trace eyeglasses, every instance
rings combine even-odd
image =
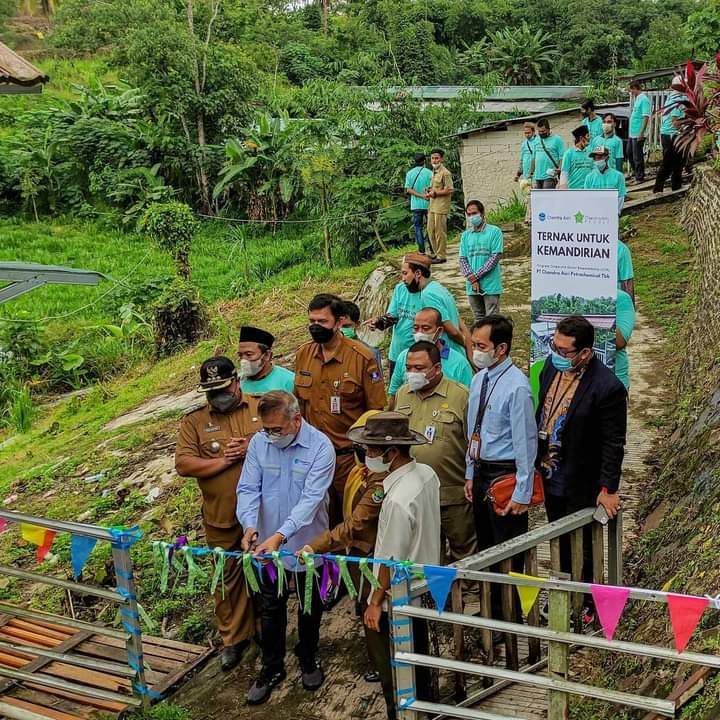
[[[558,348],[554,341],[550,341],[549,346],[551,350],[559,355],[559,356],[571,359],[577,356],[577,355],[581,350],[568,351]]]

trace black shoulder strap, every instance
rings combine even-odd
[[[544,142],[542,137],[540,135],[540,141],[543,149],[548,158],[550,159],[554,166],[556,170],[560,167],[551,154],[547,149]]]

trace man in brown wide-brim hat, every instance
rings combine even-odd
[[[408,560],[423,564],[439,564],[441,555],[440,541],[439,484],[438,476],[430,466],[417,463],[411,455],[411,447],[428,442],[423,435],[410,429],[408,417],[397,412],[381,412],[367,419],[365,426],[348,431],[348,439],[365,449],[367,469],[373,473],[388,473],[383,482],[384,497],[379,517],[375,551],[375,556],[383,559]],[[369,656],[380,675],[389,720],[396,716],[391,665],[391,655],[386,594],[390,586],[391,574],[387,567],[376,564],[374,570],[381,586],[371,594],[364,615],[364,623]],[[423,654],[428,652],[427,626],[423,621],[412,620],[416,652]],[[416,672],[419,699],[430,686],[428,670],[418,667]]]

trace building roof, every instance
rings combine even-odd
[[[540,85],[536,86],[497,86],[482,94],[485,100],[492,101],[509,102],[527,100],[542,100],[549,101],[578,100],[584,98],[588,89],[588,86],[569,86]],[[446,85],[426,86],[412,85],[410,86],[391,86],[386,89],[388,94],[405,94],[417,99],[429,101],[441,101],[453,99],[464,93],[470,93],[480,91],[478,86],[462,86]]]
[[[618,81],[629,81],[633,80],[644,81],[666,77],[670,77],[684,70],[685,64],[661,68],[619,76],[617,78]],[[699,70],[704,61],[694,60],[692,62],[695,69]]]
[[[472,134],[495,130],[503,129],[508,126],[529,121],[536,121],[542,118],[549,118],[570,113],[578,113],[578,107],[573,107],[554,111],[528,115],[517,116],[501,120],[490,122],[478,127],[463,129],[447,137],[466,137]],[[629,103],[618,103],[614,104],[597,105],[595,110],[605,112],[611,112],[620,116],[625,116],[629,114],[630,107]]]
[[[38,86],[48,81],[49,77],[40,70],[17,54],[6,45],[0,42],[0,84],[5,84],[28,87]]]

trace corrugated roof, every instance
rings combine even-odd
[[[33,65],[21,57],[6,45],[0,42],[0,83],[27,86],[33,86],[47,82],[49,77]]]
[[[475,128],[469,128],[461,130],[446,137],[463,137],[471,134],[505,127],[505,126],[528,121],[535,121],[543,117],[547,118],[570,113],[578,113],[578,108],[568,108],[559,110],[529,115],[518,116],[496,121],[490,122]],[[600,111],[611,112],[617,115],[625,115],[629,113],[629,103],[617,103],[613,104],[597,105],[595,110]]]
[[[537,86],[496,86],[483,96],[487,100],[511,102],[521,100],[540,100],[555,101],[584,99],[588,86],[551,86],[539,85]],[[448,100],[459,96],[464,93],[480,91],[481,87],[473,86],[462,86],[444,85],[424,86],[415,85],[411,86],[391,86],[387,88],[387,94],[405,94],[417,99],[428,100]],[[371,88],[359,87],[366,90]]]

